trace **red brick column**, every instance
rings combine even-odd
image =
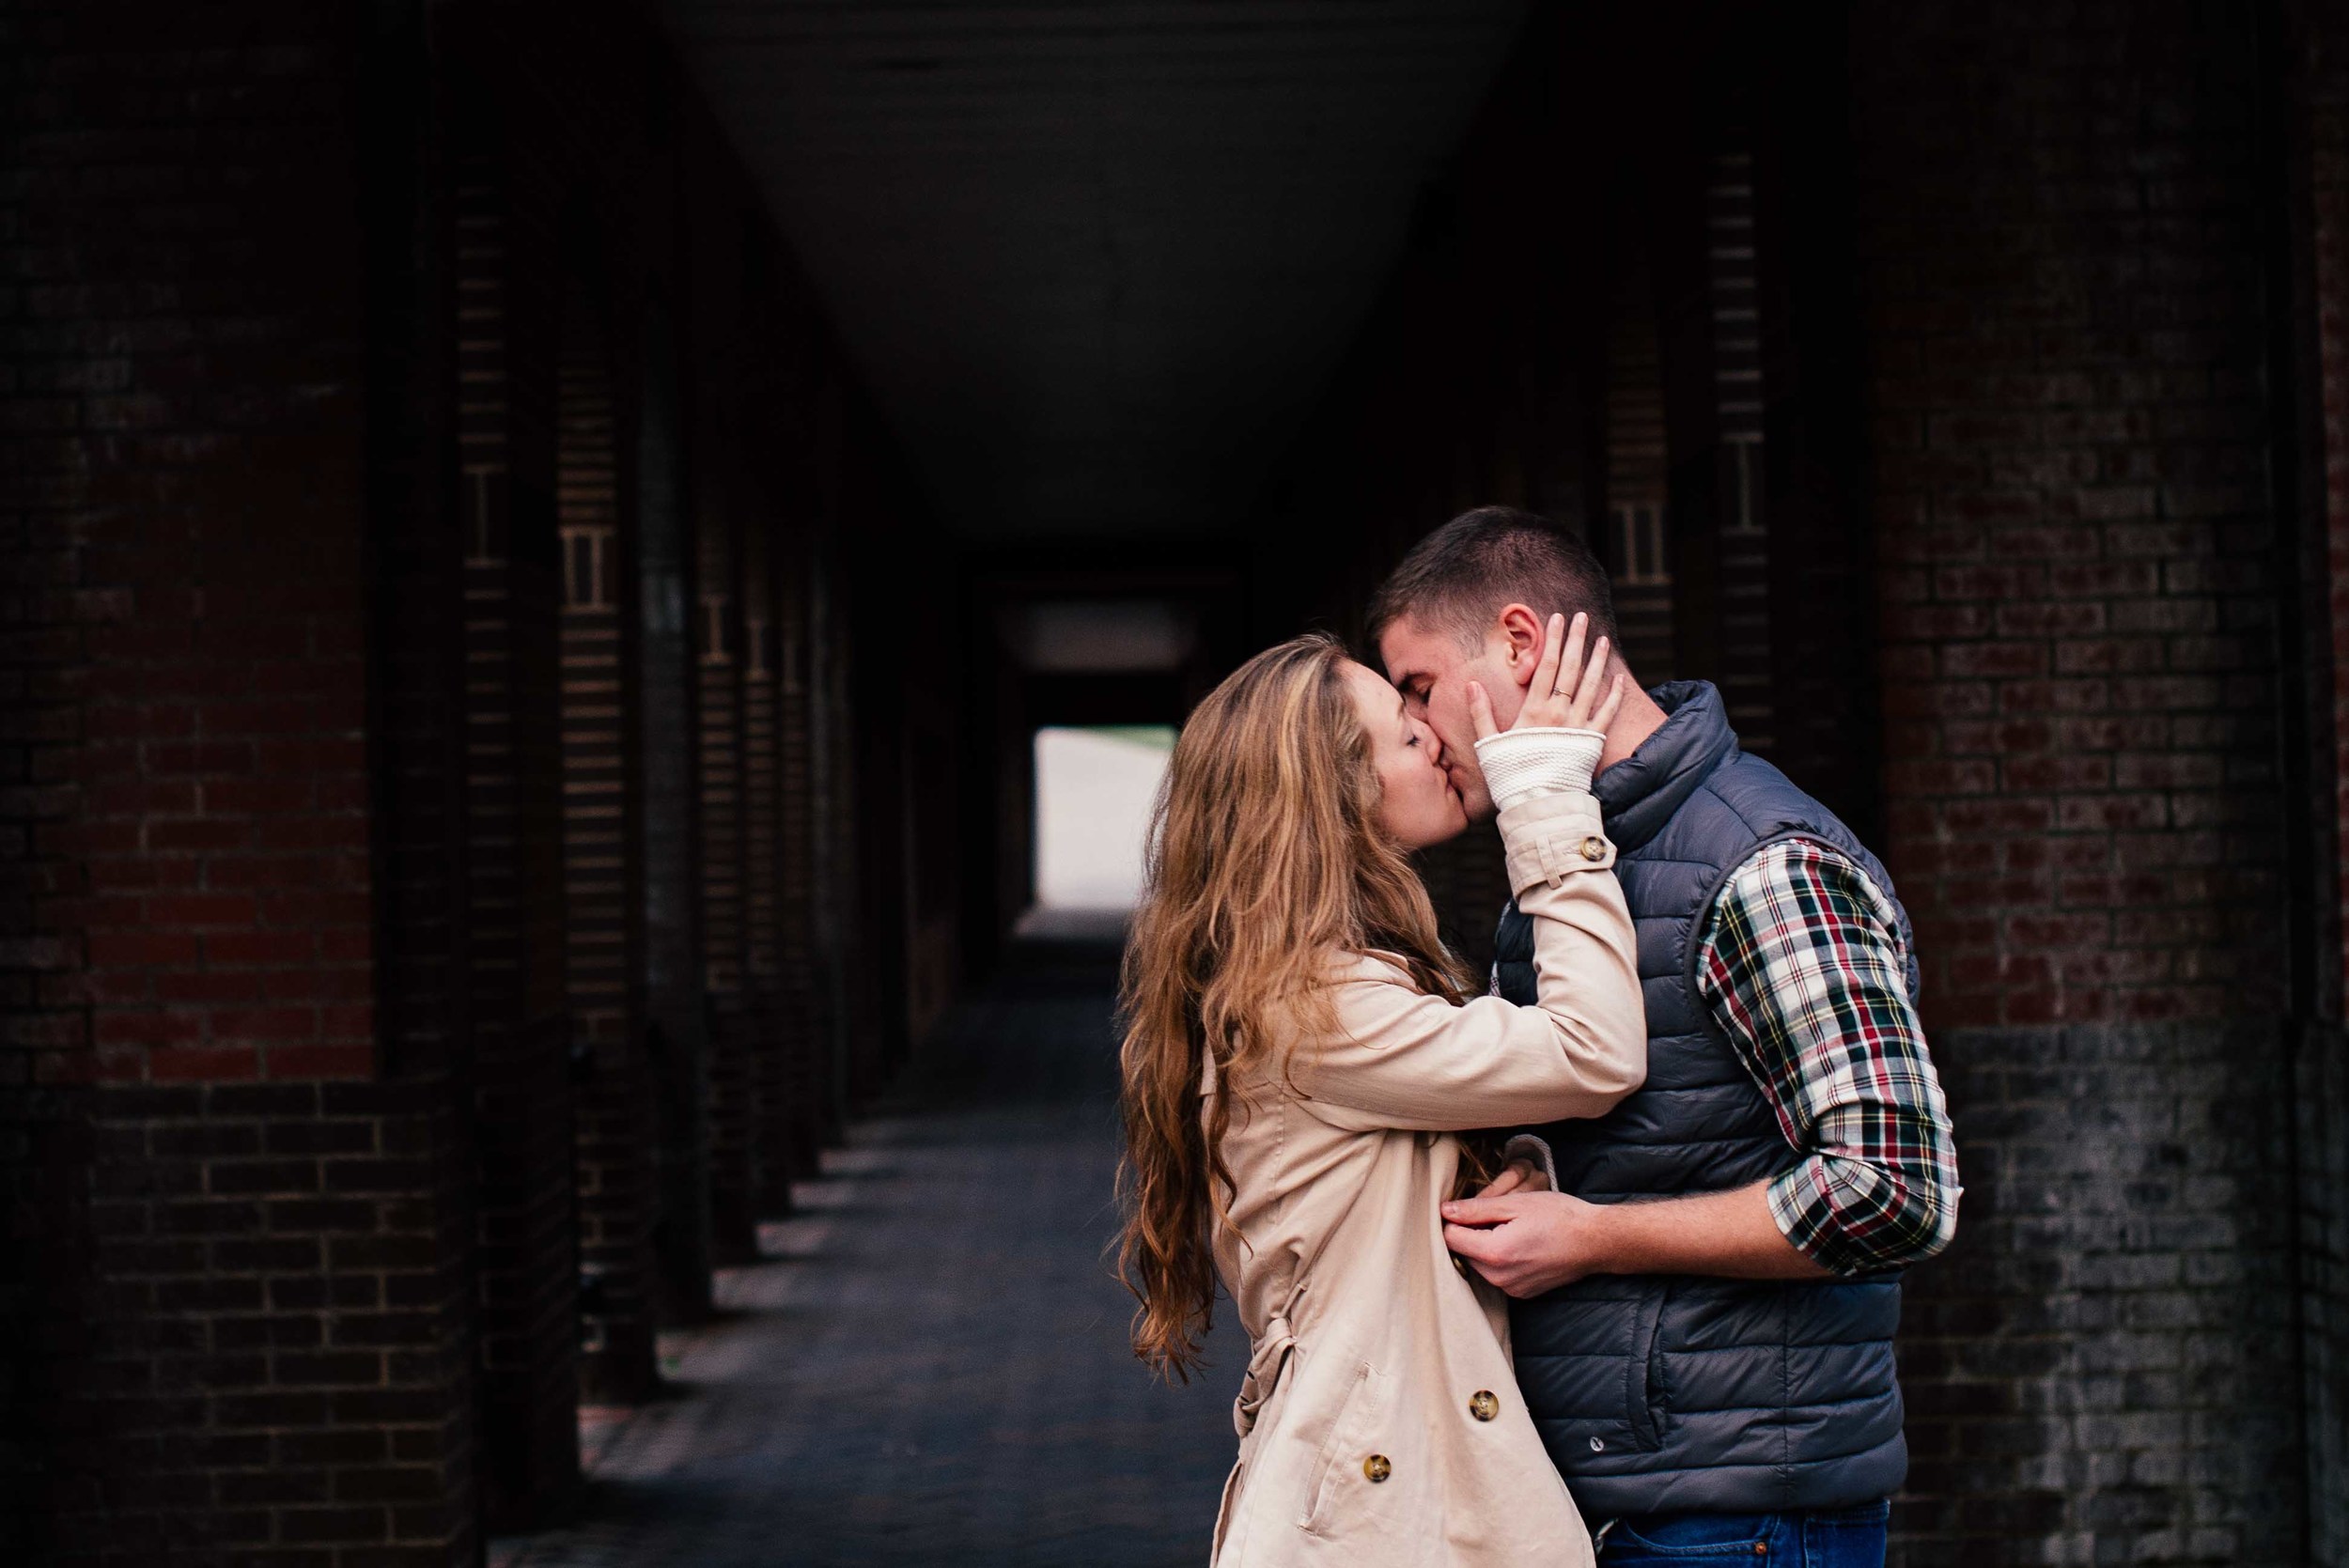
[[[380,1079],[381,939],[369,743],[368,263],[352,179],[363,163],[357,33],[329,9],[261,5],[225,38],[205,13],[173,7],[20,8],[8,22],[17,130],[8,149],[6,421],[0,423],[0,555],[7,559],[6,727],[0,734],[1,1105],[17,1207],[4,1331],[25,1373],[9,1380],[13,1544],[60,1563],[372,1548],[382,1561],[466,1561],[473,1552],[462,1131],[444,1079]]]
[[[2174,4],[2077,10],[1934,5],[1855,11],[1852,66],[1879,572],[1890,865],[1918,925],[1928,1022],[1956,1122],[1967,1196],[1953,1252],[1913,1276],[1902,1361],[1915,1467],[1897,1522],[1906,1562],[2096,1560],[2286,1563],[2299,1551],[2298,1405],[2283,1272],[2290,1263],[2289,1083],[2282,1026],[2281,800],[2275,764],[2280,697],[2266,369],[2258,49],[2243,17]]]

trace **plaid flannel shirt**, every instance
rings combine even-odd
[[[1771,1105],[1799,1161],[1770,1183],[1767,1195],[1774,1220],[1791,1244],[1830,1272],[1848,1275],[1908,1265],[1941,1251],[1954,1234],[1959,1186],[1947,1108],[1904,976],[1899,929],[1884,896],[1858,865],[1828,846],[1805,839],[1773,844],[1735,871],[1706,920],[1697,972],[1700,991]]]

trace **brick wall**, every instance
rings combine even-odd
[[[786,885],[781,755],[782,744],[777,589],[781,538],[789,512],[775,503],[780,486],[746,471],[747,518],[742,538],[743,876],[744,879],[743,970],[747,1032],[753,1045],[748,1102],[754,1164],[748,1205],[756,1216],[781,1216],[792,1208],[791,1179],[806,1168],[792,1070],[798,1043],[785,1010],[783,900],[800,891]],[[770,365],[783,349],[774,333],[771,251],[754,231],[745,249],[745,336],[753,361]],[[750,428],[772,428],[777,412],[776,377],[772,372],[746,374],[743,416]]]
[[[582,1264],[590,1271],[587,1388],[606,1399],[650,1391],[655,1310],[700,1311],[709,1284],[698,843],[690,634],[702,503],[684,411],[722,405],[743,370],[717,318],[687,333],[661,305],[692,246],[752,224],[742,175],[627,11],[448,11],[425,50],[422,9],[253,6],[224,18],[163,8],[18,8],[0,27],[19,113],[0,187],[0,1163],[10,1205],[0,1449],[0,1555],[13,1561],[462,1562],[477,1557],[483,1525],[522,1524],[559,1504],[575,1473]],[[765,741],[778,761],[766,837],[730,830],[773,897],[723,944],[736,975],[797,970],[805,993],[846,996],[858,943],[830,937],[820,908],[860,879],[842,616],[801,617],[796,710],[777,692]],[[847,1048],[800,1052],[743,1032],[740,1169],[805,1167],[814,1144],[762,1148],[845,1107]],[[805,365],[833,401],[788,455],[738,440],[773,490],[834,484],[869,427],[834,349],[810,320]],[[831,508],[777,523],[774,561],[808,562]],[[805,318],[798,278],[779,264],[761,282]],[[578,592],[570,547],[601,551]]]
[[[2283,138],[2293,156],[2294,246],[2304,263],[2295,275],[2298,309],[2293,331],[2304,349],[2294,367],[2303,411],[2295,470],[2306,525],[2298,554],[2305,576],[2303,648],[2311,666],[2307,706],[2317,715],[2329,706],[2332,766],[2311,768],[2313,875],[2308,887],[2314,1015],[2300,1042],[2295,1083],[2301,1203],[2298,1268],[2305,1388],[2305,1467],[2310,1494],[2309,1559],[2322,1564],[2349,1559],[2349,1042],[2341,1029],[2343,898],[2349,895],[2338,861],[2349,815],[2349,28],[2335,7],[2287,7],[2282,48],[2290,85]],[[2308,726],[2321,737],[2321,717]]]
[[[738,1261],[756,1249],[751,1068],[754,1048],[745,989],[744,606],[742,589],[742,539],[748,526],[739,494],[739,431],[731,395],[692,398],[689,408],[699,608],[694,635],[697,661],[699,876],[705,1003],[708,1019],[708,1124],[713,1239],[721,1258]],[[736,352],[723,324],[739,320],[743,220],[729,202],[716,199],[694,243],[688,334],[729,371]]]
[[[471,1376],[461,1186],[468,1172],[444,1082],[163,1085],[105,1093],[92,1109],[91,1279],[72,1352],[72,1384],[53,1455],[48,1543],[59,1561],[343,1560],[335,1548],[374,1545],[377,1562],[462,1563],[473,1554],[473,1425],[462,1393]]]
[[[2283,1024],[2274,499],[2269,492],[2256,39],[2237,9],[2174,5],[2063,9],[1927,6],[1855,13],[1852,67],[1881,608],[1890,863],[1918,924],[1929,1023],[1957,1126],[1967,1191],[1954,1251],[1914,1280],[1903,1351],[1915,1467],[1897,1522],[1905,1562],[2288,1562],[2299,1552],[2298,1420],[2290,1296],[2289,1082]]]
[[[820,685],[821,651],[815,640],[815,554],[803,539],[778,561],[778,753],[777,757],[780,1007],[791,1111],[797,1128],[795,1174],[812,1174],[816,1154],[837,1131],[838,1100],[832,1088],[832,1057],[837,1011],[825,948],[826,842],[818,807],[827,798],[821,736],[823,692]],[[791,498],[804,507],[808,497]]]
[[[2309,1502],[2309,1560],[2322,1565],[2349,1561],[2349,1492],[2340,1482],[2349,1471],[2349,1042],[2337,1028],[2310,1030],[2292,1085],[2299,1157],[2300,1202],[2297,1259],[2303,1386],[2303,1467]]]
[[[817,536],[808,590],[810,647],[811,848],[810,916],[821,979],[821,1001],[817,1012],[825,1028],[817,1048],[818,1078],[829,1124],[844,1125],[853,1097],[856,1064],[877,1004],[859,963],[865,943],[857,847],[863,812],[850,681],[856,645],[843,589],[840,552],[826,535]],[[817,408],[818,446],[828,447],[841,427],[836,396],[824,388]],[[843,501],[829,486],[817,495],[817,506],[829,519],[838,517]]]
[[[10,191],[20,280],[8,289],[9,538],[11,890],[22,926],[8,970],[26,1012],[8,1043],[12,1080],[64,1083],[289,1079],[364,1073],[371,1067],[359,490],[362,322],[351,285],[327,267],[288,268],[273,204],[335,175],[351,153],[347,108],[322,88],[343,64],[339,38],[287,7],[242,54],[175,49],[166,24],[146,53],[101,55],[67,8],[23,22],[26,133]],[[355,255],[356,232],[326,213],[301,231],[319,259]],[[276,118],[309,132],[303,146],[254,147],[243,117]],[[210,95],[254,79],[252,102],[231,116]]]
[[[646,1395],[655,1383],[653,1287],[653,1125],[646,1103],[649,1072],[635,989],[641,964],[641,887],[636,869],[636,795],[632,784],[635,683],[624,602],[633,579],[619,466],[620,449],[605,300],[592,278],[572,276],[563,328],[557,488],[567,577],[562,630],[568,1013],[580,1077],[575,1102],[575,1179],[582,1289],[581,1388],[589,1403],[625,1402]]]
[[[524,161],[486,125],[471,128],[449,212],[454,279],[456,521],[462,536],[468,1011],[473,1106],[474,1243],[484,1518],[492,1530],[536,1518],[578,1483],[578,1246],[574,1220],[573,1114],[566,1012],[556,436],[561,285],[554,213]]]
[[[458,1132],[442,1086],[378,1084],[368,717],[364,385],[371,353],[356,203],[318,203],[362,164],[351,33],[316,8],[259,6],[229,41],[179,8],[18,8],[6,24],[19,129],[9,145],[0,556],[8,563],[5,779],[5,1095],[13,1250],[35,1265],[7,1296],[14,1543],[37,1560],[136,1561],[170,1540],[191,1551],[398,1543],[393,1561],[462,1559],[473,1538]]]

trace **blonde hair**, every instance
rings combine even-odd
[[[1148,882],[1125,955],[1121,988],[1124,1153],[1118,1182],[1126,1215],[1117,1271],[1140,1302],[1131,1335],[1136,1355],[1170,1379],[1187,1380],[1210,1321],[1216,1282],[1211,1236],[1234,1184],[1220,1153],[1231,1098],[1220,1093],[1203,1126],[1202,1058],[1211,1056],[1224,1083],[1267,1063],[1276,1038],[1320,1038],[1336,1027],[1321,977],[1334,953],[1377,950],[1399,958],[1421,988],[1457,1002],[1470,985],[1463,965],[1442,945],[1426,889],[1398,846],[1378,828],[1379,786],[1370,747],[1344,679],[1345,648],[1333,638],[1314,633],[1261,652],[1220,685],[1190,717],[1174,747],[1151,825]]]

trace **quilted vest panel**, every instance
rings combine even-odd
[[[1511,1307],[1519,1383],[1548,1451],[1590,1520],[1649,1513],[1737,1513],[1852,1506],[1890,1495],[1907,1466],[1891,1345],[1899,1316],[1898,1274],[1817,1282],[1742,1281],[1695,1277],[1596,1277]],[[1795,836],[1825,843],[1857,862],[1894,906],[1913,999],[1918,982],[1911,930],[1885,869],[1838,818],[1766,761],[1741,753],[1712,685],[1683,681],[1649,693],[1669,715],[1663,727],[1595,782],[1638,938],[1638,963],[1650,1038],[1647,1083],[1605,1118],[1546,1126],[1563,1189],[1597,1203],[1732,1189],[1777,1175],[1796,1159],[1766,1098],[1709,1015],[1694,980],[1703,921],[1732,873],[1766,845]],[[1510,903],[1497,935],[1495,978],[1500,994],[1523,1005],[1533,1001],[1532,923]]]

